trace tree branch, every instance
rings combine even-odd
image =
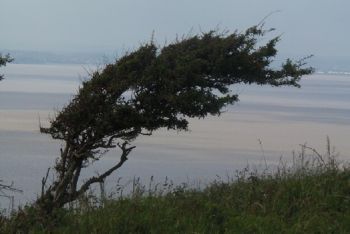
[[[118,147],[122,150],[122,154],[120,158],[120,161],[114,166],[102,174],[98,176],[93,177],[86,181],[76,193],[77,194],[73,197],[77,197],[81,195],[88,190],[90,186],[94,183],[101,182],[103,182],[105,178],[112,174],[113,172],[119,168],[126,162],[128,158],[127,157],[129,154],[136,146],[128,147],[126,146],[129,144],[126,140],[123,144],[117,143]]]
[[[14,192],[18,192],[22,193],[23,191],[19,189],[13,187],[13,183],[12,183],[9,185],[1,184],[0,182],[0,191],[3,190],[11,191]],[[3,181],[1,180],[0,180],[1,183]]]
[[[76,191],[77,184],[79,179],[82,167],[82,161],[80,161],[77,166],[77,168],[73,177],[73,180],[71,186],[71,194],[74,194]]]
[[[50,167],[47,169],[46,176],[42,178],[42,185],[41,192],[42,196],[44,196],[45,190],[45,185],[46,185],[50,170]]]

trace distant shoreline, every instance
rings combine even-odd
[[[63,52],[55,51],[34,51],[20,50],[0,49],[1,54],[5,54],[9,53],[14,59],[13,64],[27,64],[50,65],[101,65],[115,62],[116,58],[118,58],[118,51],[123,51],[123,49],[117,49],[116,50],[104,51],[61,51]],[[350,75],[350,56],[322,56],[317,54],[308,60],[308,65],[314,67],[317,73],[340,74]],[[306,54],[292,54],[284,53],[277,56],[271,66],[277,65],[284,62],[283,58],[288,57],[297,60],[304,57]]]

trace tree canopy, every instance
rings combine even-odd
[[[312,68],[301,68],[304,64],[300,62],[294,63],[289,59],[283,64],[281,69],[276,70],[269,67],[276,52],[275,46],[279,38],[272,39],[265,45],[256,48],[257,37],[263,35],[267,32],[254,26],[242,34],[218,34],[214,31],[198,36],[194,36],[171,44],[159,49],[153,42],[145,44],[135,51],[117,60],[115,64],[109,64],[101,71],[96,71],[88,81],[84,82],[78,93],[70,103],[54,119],[50,128],[46,129],[55,139],[61,139],[76,142],[93,137],[103,144],[103,138],[117,134],[124,139],[133,139],[144,130],[152,131],[164,126],[170,129],[187,129],[188,122],[185,117],[204,117],[209,114],[218,115],[223,107],[238,100],[238,95],[230,93],[230,85],[241,83],[269,84],[274,86],[287,85],[299,86],[298,82],[301,76],[311,72]]]
[[[49,127],[40,129],[44,133],[50,134],[55,139],[63,140],[65,144],[61,151],[61,155],[55,166],[57,177],[55,181],[43,195],[41,200],[50,200],[56,206],[62,206],[66,203],[75,199],[87,190],[91,184],[102,181],[126,161],[128,155],[135,146],[129,147],[129,143],[141,134],[149,135],[154,131],[160,128],[183,130],[188,130],[188,118],[203,118],[209,115],[220,115],[223,107],[238,101],[238,95],[231,92],[232,85],[240,83],[278,86],[287,85],[299,87],[298,82],[302,76],[312,72],[312,68],[304,67],[304,60],[294,62],[288,59],[278,69],[270,66],[277,52],[275,47],[280,38],[276,37],[261,45],[261,38],[271,30],[265,30],[260,26],[254,26],[241,33],[220,33],[213,31],[177,40],[163,47],[158,46],[153,41],[143,44],[137,49],[121,57],[111,64],[107,64],[104,69],[95,71],[89,80],[83,82],[78,92],[71,101],[53,118]],[[98,176],[92,177],[78,186],[78,182],[81,170],[99,158],[109,149],[117,146],[122,150],[122,154],[116,165]]]

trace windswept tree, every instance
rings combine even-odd
[[[6,64],[11,62],[13,61],[13,57],[12,59],[9,54],[4,55],[4,57],[0,52],[0,67],[2,66],[6,66]],[[4,77],[1,73],[0,75],[0,79],[1,81]]]
[[[303,60],[294,62],[288,59],[280,67],[274,69],[270,65],[277,52],[275,47],[280,38],[274,38],[261,45],[261,38],[271,30],[264,30],[261,25],[252,27],[241,33],[220,33],[212,31],[182,39],[163,47],[159,47],[152,41],[141,46],[136,50],[117,59],[115,63],[106,65],[104,69],[94,72],[89,80],[84,82],[75,96],[52,120],[48,128],[41,127],[41,132],[49,134],[55,139],[63,141],[63,147],[54,167],[56,179],[50,184],[46,184],[46,178],[43,179],[43,189],[41,197],[37,200],[36,205],[49,213],[55,208],[60,207],[76,199],[87,191],[92,184],[103,181],[126,162],[130,153],[136,147],[129,144],[140,135],[150,135],[159,128],[166,128],[170,130],[188,130],[188,118],[203,118],[209,115],[220,115],[222,108],[238,101],[238,95],[231,92],[230,88],[235,84],[253,84],[279,86],[287,85],[298,87],[301,76],[312,73],[312,68],[305,68]],[[114,147],[119,147],[121,153],[114,166],[96,176],[80,181],[80,177],[82,170],[103,157],[104,153]]]

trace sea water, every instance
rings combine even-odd
[[[109,189],[114,186],[118,177],[123,177],[126,182],[135,177],[141,177],[146,181],[153,175],[160,181],[167,177],[177,182],[196,181],[207,183],[218,177],[233,176],[236,170],[240,170],[247,165],[278,165],[281,156],[287,160],[292,157],[292,151],[300,149],[300,145],[305,143],[323,153],[326,146],[326,137],[329,136],[341,160],[350,160],[350,76],[338,75],[315,74],[303,78],[300,83],[302,88],[288,87],[276,87],[252,85],[240,85],[232,87],[233,92],[239,94],[240,101],[232,106],[227,107],[220,117],[213,116],[203,119],[190,119],[189,132],[178,132],[162,130],[156,132],[151,136],[142,136],[133,143],[136,147],[123,167],[108,179]],[[6,74],[6,79],[0,82],[0,179],[8,183],[13,183],[24,192],[15,194],[16,205],[32,201],[40,194],[41,178],[45,175],[47,168],[52,167],[59,152],[62,142],[52,139],[47,135],[39,134],[39,126],[49,124],[55,113],[67,104],[77,90],[82,81],[89,78],[88,72],[96,68],[94,66],[78,65],[34,65],[10,64],[1,71]],[[119,152],[115,150],[109,153],[82,174],[83,178],[103,172],[119,160]],[[7,206],[6,199],[0,199],[3,207]],[[50,174],[48,182],[54,178]]]

